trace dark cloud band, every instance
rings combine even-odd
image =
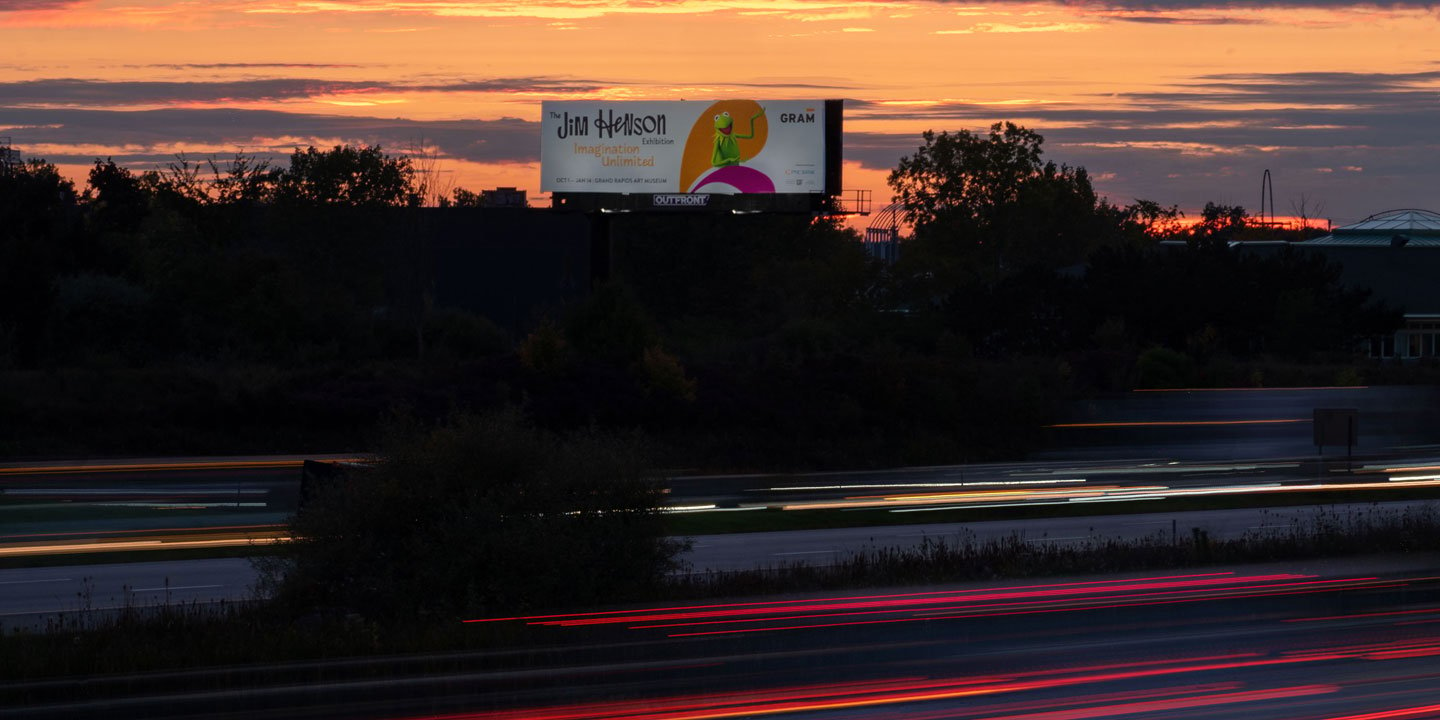
[[[167,81],[111,81],[88,79],[60,78],[0,83],[0,106],[21,107],[89,107],[93,108],[192,103],[215,103],[295,100],[332,95],[407,92],[495,92],[540,91],[564,93],[593,91],[603,86],[592,82],[528,77],[472,80],[463,79],[424,83],[367,82],[297,78],[276,78],[187,82]]]
[[[296,145],[331,143],[378,144],[399,152],[424,146],[454,158],[479,162],[528,162],[538,160],[539,132],[537,123],[517,119],[420,121],[247,110],[207,109],[172,109],[143,111],[0,109],[0,134],[11,136],[16,147],[23,151],[28,146],[93,147],[99,138],[114,148],[137,148],[136,155],[154,154],[143,148],[187,146],[262,153],[287,153]],[[296,142],[277,141],[281,137]]]
[[[44,10],[50,10],[62,8],[78,4],[79,0],[0,0],[0,13],[9,12]]]

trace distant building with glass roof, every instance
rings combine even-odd
[[[1417,209],[1400,209],[1374,214],[1358,222],[1333,229],[1330,235],[1299,243],[1308,247],[1373,247],[1378,246],[1413,247],[1440,247],[1440,213]]]
[[[1440,358],[1440,213],[1421,209],[1397,209],[1374,214],[1355,223],[1334,228],[1329,235],[1291,245],[1319,252],[1343,266],[1342,277],[1347,284],[1371,288],[1377,298],[1404,310],[1405,325],[1391,338],[1378,338],[1371,343],[1370,354],[1377,357],[1413,359]]]

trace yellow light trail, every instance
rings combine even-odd
[[[88,465],[20,466],[0,467],[0,476],[17,475],[34,475],[135,472],[205,470],[226,470],[296,468],[302,467],[306,458],[286,458],[269,460],[234,460],[145,463],[111,463]],[[372,462],[374,458],[324,458],[323,462],[354,463]]]
[[[1141,500],[1160,500],[1191,496],[1237,495],[1254,494],[1308,492],[1335,492],[1440,486],[1440,475],[1389,478],[1387,482],[1369,482],[1365,483],[1284,485],[1275,484],[1226,486],[1210,488],[1188,488],[1138,487],[1114,489],[1095,495],[1077,493],[1069,498],[1064,496],[1020,498],[1007,498],[1013,501],[1005,506],[1019,506],[1076,502],[1119,502]],[[998,503],[981,501],[965,503],[909,503],[912,507],[894,509],[890,512],[918,512],[1001,507]],[[815,509],[820,506],[786,506],[786,510]],[[829,507],[842,507],[836,503]]]
[[[1084,488],[1040,490],[1001,490],[991,491],[848,497],[841,500],[822,500],[811,502],[798,502],[781,506],[785,510],[839,509],[854,509],[902,506],[909,507],[942,504],[966,503],[970,507],[984,507],[999,503],[1017,504],[1017,500],[1036,503],[1110,497],[1117,494],[1127,494],[1141,492],[1153,493],[1168,490],[1167,486],[1088,486]]]
[[[201,540],[131,540],[107,542],[28,544],[0,546],[0,557],[15,557],[54,554],[66,554],[185,549],[231,547],[254,545],[258,546],[274,544],[290,539],[288,533],[246,538],[224,538]]]
[[[1391,473],[1425,471],[1435,471],[1440,470],[1440,465],[1398,465],[1387,467],[1366,466],[1354,471],[1358,473]]]

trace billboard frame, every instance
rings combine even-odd
[[[822,100],[825,109],[823,133],[824,161],[822,191],[806,193],[739,193],[735,194],[670,192],[650,193],[551,192],[551,208],[557,211],[591,213],[686,213],[757,214],[763,213],[827,215],[840,213],[837,198],[842,194],[843,130],[843,99]]]

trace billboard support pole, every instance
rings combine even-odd
[[[604,284],[609,279],[611,270],[611,259],[613,247],[611,229],[611,218],[608,213],[600,212],[587,213],[590,225],[590,277],[592,289]]]

